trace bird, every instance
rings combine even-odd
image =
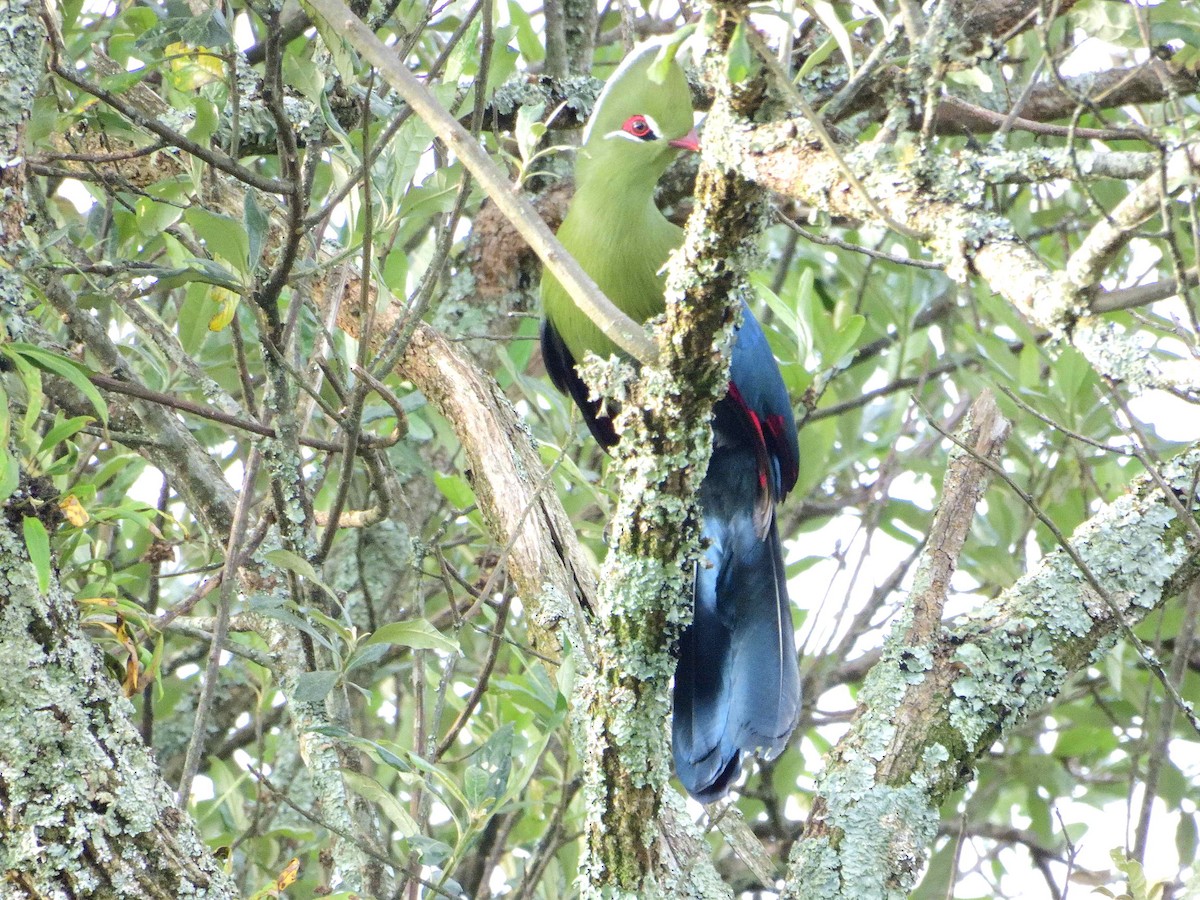
[[[761,326],[744,302],[734,336],[728,391],[714,406],[712,455],[697,495],[703,516],[703,556],[693,571],[693,620],[680,637],[673,691],[672,748],[676,775],[690,795],[704,804],[723,798],[740,775],[744,755],[755,753],[770,760],[783,751],[798,720],[801,694],[791,610],[775,507],[797,483],[799,455],[796,427],[786,386]],[[574,195],[556,236],[615,305],[639,323],[664,311],[665,262],[682,241],[683,231],[667,219],[654,203],[654,189],[670,163],[681,153],[700,150],[688,82],[670,43],[646,42],[633,50],[606,81],[585,128],[576,161]],[[573,399],[596,441],[607,450],[618,441],[609,407],[592,395],[575,366],[589,351],[603,358],[622,353],[574,303],[552,273],[543,275],[541,346],[546,371],[555,386]]]

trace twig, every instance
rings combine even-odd
[[[1087,288],[1096,283],[1113,257],[1135,234],[1137,228],[1159,211],[1161,200],[1181,189],[1200,164],[1200,145],[1181,149],[1164,158],[1161,171],[1151,175],[1126,196],[1109,214],[1095,225],[1066,263],[1065,270],[1071,282],[1078,287]]]
[[[197,703],[193,729],[185,757],[178,792],[179,803],[184,809],[190,797],[192,783],[198,770],[205,743],[209,712],[214,698],[220,671],[220,660],[226,640],[237,570],[242,559],[240,549],[245,536],[249,508],[256,495],[253,489],[261,457],[257,450],[252,450],[246,466],[243,488],[238,497],[226,549],[226,561],[222,573],[217,615],[215,620],[202,690]]]
[[[1055,522],[1046,514],[1032,497],[1000,466],[989,459],[979,458],[980,463],[984,465],[1006,484],[1026,505],[1034,515],[1051,533],[1060,547],[1075,565],[1094,592],[1103,602],[1125,636],[1134,647],[1139,656],[1164,687],[1171,700],[1186,716],[1192,728],[1200,736],[1200,718],[1189,703],[1182,697],[1175,685],[1171,683],[1161,665],[1135,632],[1109,592],[1100,584],[1099,580]],[[926,415],[930,425],[942,435],[969,453],[975,452],[955,436],[943,430],[926,409]],[[1174,495],[1169,489],[1167,495]]]
[[[104,102],[134,124],[151,132],[165,142],[203,161],[243,183],[266,192],[280,194],[289,192],[292,187],[287,181],[264,177],[243,166],[225,153],[200,144],[149,116],[111,92],[85,79],[72,68],[63,63],[62,56],[65,50],[55,17],[48,9],[42,15],[51,39],[51,71],[66,82]]]
[[[808,230],[790,218],[780,210],[776,209],[777,216],[783,224],[813,243],[826,246],[831,246],[865,255],[871,258],[892,263],[926,269],[944,271],[945,264],[906,257],[901,257],[875,250],[830,236],[820,234]]]
[[[939,105],[939,115],[942,111],[967,117],[965,122],[957,122],[957,132],[971,132],[972,120],[995,127],[998,132],[1006,127],[1044,136],[1071,137],[1081,140],[1138,140],[1147,141],[1151,139],[1147,132],[1137,129],[1107,129],[1085,128],[1044,123],[1018,116],[996,112],[970,103],[958,97],[948,95],[943,97]],[[943,123],[941,130],[948,130]]]
[[[789,99],[805,116],[825,148],[833,157],[844,175],[879,219],[895,231],[909,238],[919,239],[919,235],[911,229],[895,221],[870,194],[846,161],[819,116],[795,86],[757,30],[746,23],[746,33],[750,43]]]
[[[912,615],[904,642],[914,647],[926,644],[939,629],[951,579],[981,496],[987,485],[986,471],[981,460],[996,461],[1011,429],[1010,423],[1002,417],[990,392],[984,391],[971,407],[963,437],[955,441],[968,450],[952,453],[944,481],[942,495],[931,525],[926,547],[914,578],[914,586],[906,604]]]
[[[1089,302],[1089,310],[1098,314],[1135,308],[1182,294],[1186,287],[1194,287],[1200,280],[1197,269],[1192,268],[1185,273],[1183,287],[1177,279],[1168,279],[1154,283],[1104,292],[1097,295]]]

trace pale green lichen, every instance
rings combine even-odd
[[[937,807],[948,788],[962,781],[973,758],[1056,695],[1069,675],[1097,659],[1120,633],[1111,610],[1065,551],[1049,554],[1037,569],[954,631],[958,646],[952,661],[957,668],[946,707],[949,730],[934,728],[907,783],[881,783],[876,767],[896,735],[897,718],[905,688],[931,664],[922,647],[903,648],[897,638],[907,632],[907,619],[902,615],[859,698],[867,711],[817,784],[831,836],[800,841],[793,852],[787,897],[900,898],[913,886],[937,827]],[[1190,559],[1184,528],[1152,479],[1145,476],[1076,531],[1071,543],[1118,610],[1133,623],[1162,602],[1167,589]],[[1194,503],[1200,450],[1192,450],[1163,465],[1160,473],[1185,504]]]
[[[564,103],[575,112],[579,121],[584,121],[589,115],[604,83],[589,76],[567,77],[555,85],[562,95],[562,100],[548,90],[546,85],[524,76],[507,81],[496,89],[492,98],[492,105],[499,116],[513,115],[520,106],[543,106],[547,112],[560,101]]]
[[[41,58],[45,43],[45,34],[38,16],[41,5],[16,0],[6,4],[0,23],[0,89],[0,168],[5,168],[22,162],[22,147],[21,134],[42,74]]]
[[[1164,363],[1148,348],[1137,343],[1131,335],[1123,333],[1118,325],[1111,321],[1097,317],[1087,317],[1076,326],[1072,342],[1094,366],[1108,377],[1121,383],[1134,394],[1152,388],[1200,391],[1200,363],[1194,359],[1182,358]]]
[[[191,822],[178,810],[151,757],[131,723],[132,708],[105,672],[97,648],[78,630],[77,612],[52,582],[49,597],[40,594],[22,542],[7,525],[0,525],[0,667],[24,673],[20,679],[0,680],[0,768],[5,774],[5,823],[0,826],[0,871],[16,871],[43,896],[58,896],[58,885],[69,882],[78,896],[145,896],[147,879],[171,896],[221,898],[237,894],[199,839]],[[160,828],[163,817],[178,817],[174,829]],[[170,862],[177,857],[191,861],[187,867]]]
[[[954,699],[949,704],[950,725],[962,736],[968,752],[978,752],[982,739],[1025,719],[1043,703],[1046,696],[1060,684],[1068,672],[1056,660],[1052,637],[1030,620],[1019,619],[1006,622],[989,632],[982,641],[962,645],[954,657],[964,667],[965,673],[953,682]]]

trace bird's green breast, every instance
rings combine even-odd
[[[627,206],[616,197],[579,192],[574,199],[569,212],[558,232],[559,239],[614,304],[637,322],[642,322],[664,310],[664,266],[671,252],[682,242],[682,231],[667,220],[649,200]],[[543,279],[542,296],[545,313],[562,337],[574,358],[580,362],[589,351],[604,358],[621,352],[586,315],[581,312],[557,280],[547,272]]]

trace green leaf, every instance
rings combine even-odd
[[[357,57],[353,49],[338,29],[302,0],[301,5],[310,18],[322,40],[324,47],[329,53],[339,76],[347,83],[356,83],[356,63]]]
[[[529,63],[538,62],[544,59],[544,50],[537,30],[533,27],[530,15],[517,0],[511,0],[508,4],[508,11],[510,19],[516,26],[516,38],[518,50],[523,58]]]
[[[210,253],[221,259],[227,264],[236,268],[241,275],[248,275],[249,241],[246,229],[241,223],[231,217],[214,213],[197,206],[192,206],[183,215],[197,237],[203,241]]]
[[[487,781],[484,787],[484,800],[495,800],[503,796],[510,780],[513,758],[514,730],[512,723],[507,722],[491,735],[479,754],[480,766],[487,776]]]
[[[312,565],[307,560],[292,552],[285,549],[279,548],[263,554],[265,560],[279,567],[295,573],[321,589],[331,597],[337,599],[337,593],[322,580]]]
[[[753,64],[753,56],[746,33],[744,21],[739,21],[734,30],[727,55],[727,75],[732,83],[739,84],[747,79],[751,73]]]
[[[303,672],[297,678],[293,698],[298,701],[315,703],[323,700],[337,684],[340,673],[334,670],[319,670],[310,672]]]
[[[469,483],[462,476],[451,474],[449,475],[434,471],[433,475],[435,484],[438,489],[457,510],[463,510],[475,504],[475,495]]]
[[[481,767],[477,765],[469,765],[464,774],[463,791],[471,808],[475,810],[480,810],[488,800],[493,799],[488,793],[488,786],[490,782],[489,774]]]
[[[796,344],[796,361],[802,365],[806,362],[812,343],[811,335],[806,324],[800,317],[795,306],[787,302],[771,290],[764,277],[752,277],[752,284],[758,296],[765,301],[780,323],[794,336]],[[804,269],[800,277],[798,292],[812,292],[813,274],[811,269]]]
[[[96,419],[91,416],[77,416],[58,423],[47,432],[37,452],[42,453],[77,433]]]
[[[16,489],[19,484],[19,467],[18,460],[7,452],[6,447],[0,447],[0,504],[7,500]]]
[[[342,769],[342,776],[349,787],[365,799],[379,807],[405,839],[419,834],[420,830],[416,822],[408,813],[396,797],[378,782],[366,775],[347,769]]]
[[[159,289],[170,290],[191,283],[208,284],[225,288],[232,291],[240,291],[243,285],[235,276],[222,266],[210,260],[193,258],[185,266],[158,270],[152,270],[146,273],[155,276]]]
[[[156,202],[148,197],[139,197],[135,203],[135,220],[139,231],[143,236],[152,237],[159,235],[178,220],[182,216],[182,211],[179,207],[169,204]]]
[[[853,43],[848,30],[839,17],[833,3],[828,0],[812,0],[811,7],[815,15],[826,27],[837,42],[846,63],[848,74],[853,78],[854,68]]]
[[[299,57],[296,53],[289,51],[284,53],[282,61],[283,69],[283,83],[298,91],[309,101],[315,103],[322,99],[325,89],[325,80],[320,66],[313,65],[310,59]]]
[[[523,105],[518,108],[516,121],[515,134],[521,159],[524,163],[528,164],[537,151],[537,144],[545,134],[547,129],[541,118],[544,111],[544,104]]]
[[[399,645],[421,650],[436,650],[448,653],[455,653],[459,651],[458,644],[439,632],[427,620],[408,620],[402,622],[388,623],[377,630],[366,640],[365,645],[380,643]]]
[[[199,143],[205,143],[214,135],[223,121],[220,113],[214,103],[202,96],[195,96],[191,105],[194,111],[193,118],[194,124],[187,134],[190,139]]]
[[[831,365],[837,366],[844,362],[857,345],[859,339],[865,327],[866,321],[865,317],[859,314],[853,314],[837,329],[834,340],[828,352],[828,360]]]
[[[463,37],[452,51],[445,67],[444,80],[448,83],[458,83],[461,79],[474,76],[478,70],[479,60],[479,45],[482,22],[480,16],[476,16],[467,29]]]
[[[264,554],[264,559],[276,566],[293,572],[311,581],[318,582],[319,578],[314,568],[307,560],[292,552],[285,549],[275,549]]]
[[[19,468],[17,459],[9,452],[10,440],[10,416],[7,393],[0,384],[0,505],[9,497],[19,484]]]
[[[44,595],[48,592],[51,574],[49,536],[43,523],[35,517],[25,516],[23,520],[23,532],[26,548],[35,570],[40,594]]]
[[[1177,827],[1175,841],[1177,851],[1181,860],[1195,859],[1198,845],[1197,824],[1195,815],[1181,815]]]
[[[801,79],[810,73],[818,66],[826,60],[832,51],[837,45],[836,38],[831,35],[822,42],[813,53],[810,54],[801,67],[796,78]]]
[[[254,191],[247,189],[244,200],[244,219],[248,241],[248,265],[249,271],[253,272],[258,265],[265,242],[269,227],[269,218],[257,202]]]
[[[0,349],[11,355],[16,354],[38,368],[66,379],[89,400],[102,422],[107,425],[108,417],[106,404],[99,392],[89,379],[90,370],[81,364],[66,357],[33,345],[19,342],[13,342]]]

